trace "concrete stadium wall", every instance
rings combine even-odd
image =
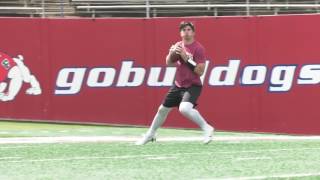
[[[106,123],[111,124],[149,125],[158,107],[173,81],[175,69],[168,68],[165,75],[165,59],[169,46],[180,39],[178,28],[180,21],[187,20],[194,22],[198,39],[206,48],[208,67],[203,79],[204,85],[203,93],[199,100],[198,108],[205,118],[219,130],[249,131],[304,134],[320,134],[320,115],[319,111],[320,93],[320,30],[320,15],[303,15],[299,16],[239,17],[226,17],[131,19],[48,19],[26,18],[0,18],[0,51],[14,57],[20,54],[24,56],[24,62],[38,79],[43,91],[41,95],[35,96],[26,95],[25,90],[30,86],[26,82],[14,100],[0,103],[0,117],[7,119],[24,119],[52,121]],[[176,108],[168,117],[165,126],[173,127],[196,128],[194,124],[180,115]],[[161,70],[159,81],[156,74]]]

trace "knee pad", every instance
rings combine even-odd
[[[180,113],[184,114],[185,115],[189,114],[190,112],[193,108],[193,104],[189,102],[181,102],[179,106],[179,109]]]

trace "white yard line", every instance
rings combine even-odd
[[[300,174],[287,174],[277,175],[263,176],[259,176],[237,177],[219,178],[211,178],[197,179],[200,180],[260,180],[274,178],[295,178],[312,177],[316,177],[320,176],[320,173],[302,173]]]
[[[60,136],[58,137],[32,137],[10,138],[0,138],[0,144],[27,144],[48,143],[65,143],[98,142],[135,142],[142,137],[110,136]],[[295,136],[273,135],[267,135],[263,136],[214,136],[213,141],[271,141],[288,141],[292,140],[296,141],[313,140],[320,140],[320,136]],[[161,137],[157,139],[157,141],[164,142],[168,142],[179,141],[183,142],[194,141],[199,141],[203,140],[201,136],[193,137]]]

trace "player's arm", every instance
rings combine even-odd
[[[205,63],[200,63],[198,64],[197,64],[194,70],[194,71],[198,76],[202,76],[204,72],[205,68]]]
[[[192,59],[194,58],[190,57],[185,60],[185,61],[187,65],[193,72],[199,76],[202,76],[204,72],[205,68],[205,63],[197,63]]]
[[[169,50],[169,52],[167,56],[166,57],[166,64],[169,66],[174,66],[175,64],[174,59],[175,47],[176,46],[172,45]]]

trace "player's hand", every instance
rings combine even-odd
[[[179,45],[175,48],[175,52],[180,55],[183,60],[186,61],[188,60],[188,56],[186,50],[180,45]]]
[[[172,45],[169,50],[170,55],[171,54],[175,53],[175,50],[176,46],[174,45]]]

